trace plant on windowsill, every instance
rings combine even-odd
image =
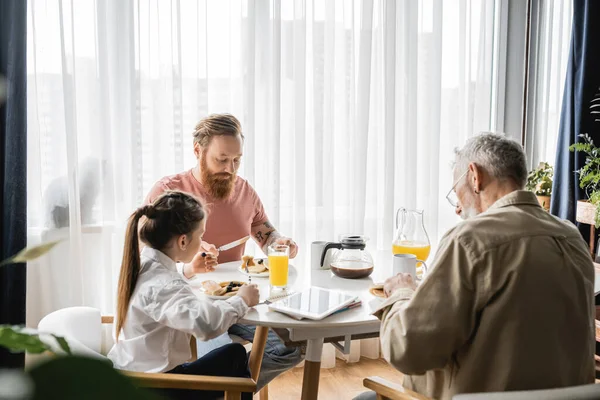
[[[579,185],[586,193],[588,200],[579,200],[577,205],[576,220],[582,223],[593,225],[598,229],[600,226],[600,148],[597,148],[590,136],[586,134],[581,134],[582,142],[576,143],[570,146],[568,150],[584,153],[586,157],[584,166],[577,171],[579,178]]]
[[[536,195],[541,206],[547,211],[549,212],[552,189],[553,167],[546,162],[540,162],[537,168],[534,169],[529,173],[527,178],[526,189],[532,192]]]

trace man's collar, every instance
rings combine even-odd
[[[538,200],[536,196],[533,192],[522,190],[516,190],[506,195],[499,199],[493,204],[488,208],[491,209],[501,208],[513,205],[532,205],[536,206],[541,207]]]

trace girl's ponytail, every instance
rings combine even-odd
[[[145,215],[151,214],[150,206],[144,206],[136,210],[131,216],[129,220],[125,236],[125,241],[118,285],[117,302],[117,311],[116,336],[117,342],[121,330],[124,325],[130,301],[136,286],[141,266],[138,233],[138,226],[140,218]]]

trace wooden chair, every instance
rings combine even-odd
[[[252,378],[256,381],[258,381],[258,377],[260,370],[260,363],[262,363],[262,354],[263,355],[269,328],[261,327],[257,327],[255,335],[254,341],[251,345],[251,349],[256,351],[251,351],[251,358],[249,361],[249,369],[250,369]],[[259,400],[268,400],[269,396],[268,385],[266,385],[257,393]],[[237,336],[231,336],[232,340],[245,346],[251,343]],[[194,348],[196,346],[196,342],[194,338],[192,338]],[[197,358],[197,354],[193,353],[194,357]],[[257,357],[259,353],[261,356]],[[255,374],[251,373],[255,371]]]
[[[78,354],[99,357],[105,357],[102,351],[102,339],[103,329],[102,324],[113,324],[114,320],[113,316],[101,316],[99,310],[88,307],[72,307],[59,310],[45,317],[38,326],[40,331],[52,333],[65,337],[69,343],[74,354]],[[178,374],[120,371],[132,379],[141,387],[160,389],[179,389],[224,391],[226,400],[241,400],[241,394],[248,392],[253,394],[256,390],[256,382],[254,376],[258,377],[258,372],[252,374],[252,378],[243,378],[203,376]],[[260,361],[251,360],[256,367],[260,370]],[[195,353],[195,341],[191,340],[192,353]],[[262,350],[260,353],[262,361]]]
[[[554,400],[594,400],[600,398],[600,385],[596,384],[588,384],[577,386],[553,389],[483,393],[460,394],[453,396],[453,400],[535,400],[539,399]],[[431,400],[430,398],[404,388],[400,385],[391,382],[379,377],[369,377],[364,379],[363,383],[365,387],[375,391],[377,400]]]
[[[377,400],[431,400],[430,398],[405,388],[401,385],[388,381],[380,377],[374,376],[363,379],[363,384],[365,387],[375,392],[377,396]]]

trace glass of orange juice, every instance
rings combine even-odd
[[[289,264],[289,253],[290,251],[289,246],[276,244],[269,247],[268,250],[269,276],[271,288],[283,290],[287,289],[288,284]]]

